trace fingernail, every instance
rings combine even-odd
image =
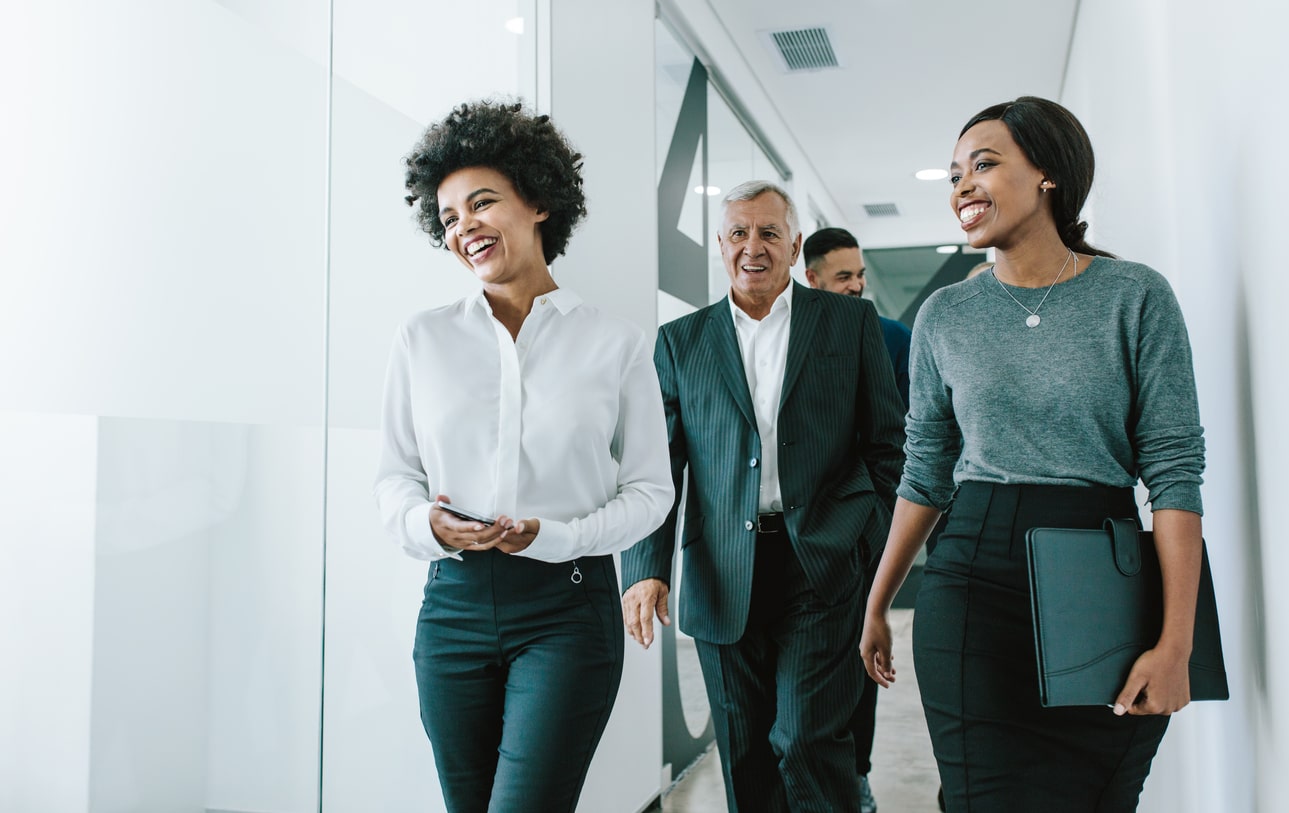
[[[1126,713],[1126,709],[1121,703],[1116,703],[1114,706],[1113,711],[1116,716],[1122,716]]]

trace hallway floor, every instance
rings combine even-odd
[[[913,611],[892,609],[895,663],[898,671],[898,681],[892,688],[880,692],[877,709],[877,726],[870,780],[880,813],[937,813],[936,797],[939,781],[923,716],[912,662],[911,641]],[[662,806],[663,813],[718,813],[726,809],[718,756],[713,748],[663,796]]]

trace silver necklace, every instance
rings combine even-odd
[[[1053,288],[1063,274],[1070,261],[1075,256],[1072,250],[1067,249],[1068,255],[1053,281],[1036,307],[1031,310],[1019,301],[996,276],[995,266],[990,269],[991,275],[1007,295],[1019,306],[1029,314],[1024,323],[1031,328],[1038,326],[1041,321],[1038,312]]]

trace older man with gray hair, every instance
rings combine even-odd
[[[862,667],[857,654],[864,568],[885,535],[903,462],[903,410],[873,305],[865,300],[834,295],[795,284],[789,274],[803,243],[794,205],[786,191],[769,182],[753,180],[728,193],[717,238],[731,285],[728,298],[661,327],[654,350],[668,426],[673,479],[678,486],[689,468],[682,543],[684,576],[679,604],[681,629],[694,637],[712,709],[730,811],[835,813],[861,807],[854,749],[847,722],[858,698]],[[662,527],[623,555],[624,617],[630,635],[647,648],[654,640],[653,619],[669,625],[669,586],[680,498]]]

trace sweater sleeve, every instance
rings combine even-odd
[[[916,317],[912,337],[909,366],[910,384],[910,408],[906,423],[905,464],[897,495],[909,501],[943,510],[947,508],[954,494],[953,471],[962,449],[961,432],[953,410],[952,394],[940,373],[933,350],[934,315],[927,315],[934,307],[929,300]]]
[[[1134,405],[1131,433],[1138,474],[1148,490],[1152,510],[1179,509],[1202,513],[1200,487],[1205,461],[1203,430],[1199,422],[1198,403],[1190,343],[1181,310],[1171,289],[1162,276],[1156,276],[1146,288],[1141,304],[1136,349]]]

